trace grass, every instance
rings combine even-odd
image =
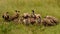
[[[46,16],[46,15],[50,15],[56,17],[56,18],[60,19],[60,14],[59,16],[60,12],[60,1],[59,3],[60,0],[0,0],[0,34],[60,34],[60,24],[59,24],[55,26],[48,27],[40,26],[33,25],[27,26],[20,24],[16,24],[12,22],[6,22],[1,18],[3,17],[1,17],[3,13],[8,11],[11,15],[14,13],[14,10],[18,10],[22,12],[19,14],[22,14],[26,12],[31,13],[31,10],[34,9],[35,11],[35,13],[37,13],[41,14],[42,18]],[[59,21],[60,21],[60,20],[59,20]]]

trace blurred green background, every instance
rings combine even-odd
[[[49,15],[53,16],[57,18],[60,19],[60,0],[0,0],[0,34],[60,34],[60,24],[59,24],[55,26],[47,27],[41,26],[37,26],[33,25],[27,26],[20,24],[16,24],[12,22],[6,22],[1,18],[3,17],[1,17],[3,13],[8,11],[11,15],[14,13],[14,10],[18,10],[22,12],[19,13],[22,14],[26,12],[31,13],[31,10],[34,9],[35,11],[35,13],[37,13],[41,15],[42,17],[42,18],[47,15]],[[59,21],[60,21],[60,20],[59,20]]]

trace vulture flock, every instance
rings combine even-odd
[[[20,17],[20,13],[19,15],[20,11],[15,10],[15,12],[14,10],[15,14],[11,16],[10,17],[9,12],[5,12],[2,16],[2,18],[6,21],[13,21],[21,23],[27,25],[32,24],[32,25],[36,24],[40,25],[41,24],[45,26],[50,26],[57,25],[59,23],[58,19],[52,16],[46,16],[42,19],[40,14],[35,14],[35,11],[33,9],[31,14],[27,13],[23,13]]]

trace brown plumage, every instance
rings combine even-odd
[[[7,12],[3,14],[2,17],[4,20],[9,21],[9,13]]]
[[[40,14],[36,14],[36,19],[38,24],[41,24],[41,15]]]
[[[15,14],[9,18],[11,18],[11,20],[18,19],[19,17],[19,13],[20,11],[15,10]]]
[[[22,17],[25,19],[26,19],[30,18],[30,14],[26,13],[24,13]]]
[[[42,20],[42,24],[45,26],[53,26],[55,24],[51,22],[50,19],[45,18]]]
[[[32,18],[30,18],[30,24],[32,24],[32,25],[36,23],[36,19]]]
[[[58,24],[58,19],[52,16],[47,16],[44,18],[50,19],[52,23]]]
[[[24,13],[22,17],[23,21],[23,24],[28,25],[29,25],[30,21],[29,23],[30,14],[26,13]]]

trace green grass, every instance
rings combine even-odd
[[[60,22],[60,1],[59,3],[60,0],[0,0],[0,34],[60,34],[60,24],[59,24],[55,26],[48,27],[40,26],[33,25],[27,26],[20,24],[16,24],[13,22],[6,22],[1,18],[3,17],[1,17],[3,13],[8,11],[11,15],[14,13],[14,10],[18,10],[22,12],[19,14],[22,14],[26,12],[31,13],[31,10],[34,9],[35,11],[35,13],[37,13],[41,14],[42,18],[46,16],[46,15],[50,15],[55,17],[59,19]]]

